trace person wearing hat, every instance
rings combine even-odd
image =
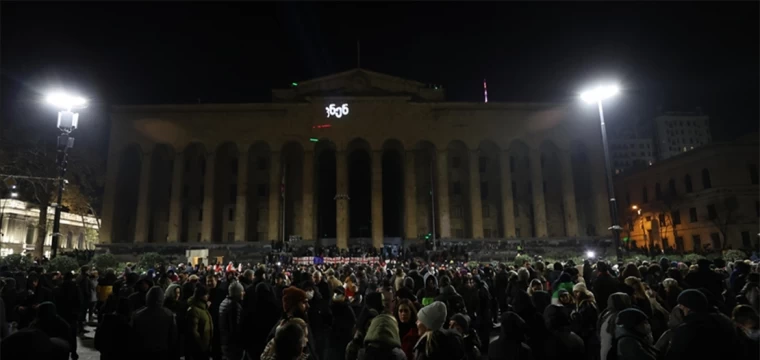
[[[359,350],[357,360],[363,360],[380,359],[401,360],[407,359],[402,349],[396,320],[392,315],[386,314],[381,314],[374,318],[371,322],[364,340],[364,347]]]
[[[669,350],[666,354],[666,359],[693,359],[732,358],[738,354],[738,349],[734,344],[738,341],[736,331],[731,320],[721,313],[710,313],[708,299],[701,291],[694,289],[689,289],[682,292],[678,297],[678,308],[684,313],[684,323],[674,330]]]
[[[447,318],[447,311],[446,306],[443,302],[435,301],[419,310],[417,314],[417,326],[420,337],[417,343],[414,347],[415,359],[432,359],[433,347],[432,349],[433,332],[442,330]]]
[[[615,350],[617,355],[617,359],[624,360],[657,360],[659,353],[654,347],[653,343],[651,327],[646,314],[640,310],[635,308],[629,308],[621,311],[617,314],[614,345]]]
[[[159,286],[154,286],[147,291],[145,302],[146,306],[135,313],[132,319],[132,326],[135,336],[136,356],[146,358],[168,358],[178,341],[177,328],[174,314],[170,309],[163,307],[165,293]]]
[[[450,318],[449,323],[449,329],[458,332],[463,338],[464,348],[467,360],[478,360],[481,356],[481,343],[477,333],[471,329],[470,325],[471,321],[469,316],[465,314],[457,313]]]
[[[291,318],[298,318],[304,320],[308,325],[308,320],[309,300],[306,292],[296,287],[293,286],[283,289],[282,301],[283,313],[282,320],[278,322],[271,329],[268,336],[265,339],[264,345],[274,337],[278,326],[284,324]],[[318,360],[319,358],[312,329],[309,327],[308,336],[308,352],[310,360]],[[257,358],[259,354],[254,352],[251,356]]]
[[[208,292],[206,288],[202,286],[197,286],[194,291],[193,295],[188,301],[187,320],[189,333],[187,340],[189,352],[193,360],[200,359],[206,360],[209,356],[213,330],[213,321],[208,310]]]

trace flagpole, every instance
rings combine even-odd
[[[286,176],[287,164],[283,164],[281,184],[282,207],[281,212],[281,227],[283,243],[284,245],[286,241],[285,222],[286,195],[285,182]]]
[[[435,161],[434,156],[431,156],[430,168],[431,198],[431,208],[432,230],[433,250],[436,251],[436,223],[435,219],[436,215],[435,210],[435,189],[434,178],[433,173],[434,175],[434,169],[433,162]]]

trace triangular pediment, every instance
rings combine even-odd
[[[294,83],[289,89],[273,90],[274,101],[302,100],[309,97],[332,97],[345,96],[358,97],[365,96],[372,97],[395,96],[402,96],[431,101],[441,101],[443,97],[443,88],[435,87],[415,81],[362,69],[354,69],[347,71],[305,81]]]

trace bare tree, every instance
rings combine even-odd
[[[717,229],[724,239],[721,243],[721,250],[725,250],[727,248],[728,240],[728,231],[730,226],[739,223],[742,219],[741,215],[737,212],[739,206],[737,196],[730,196],[723,199],[719,204],[715,205],[715,213],[704,217],[703,220],[711,222]]]

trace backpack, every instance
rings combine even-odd
[[[631,336],[624,336],[620,337],[615,337],[612,342],[612,346],[607,354],[606,359],[601,359],[604,360],[616,360],[618,359],[617,350],[617,345],[619,340],[625,337],[633,337]]]

